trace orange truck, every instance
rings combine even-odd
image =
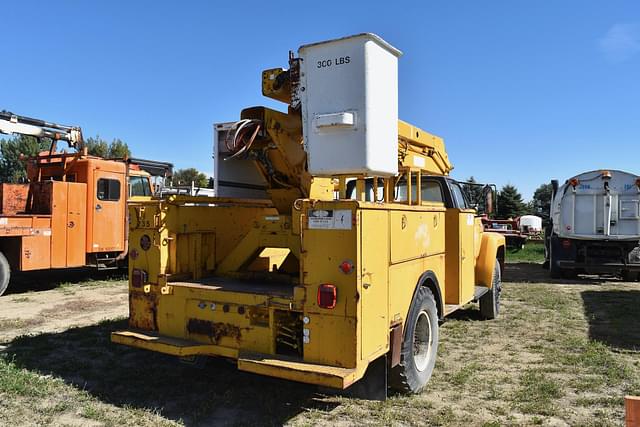
[[[151,198],[153,191],[150,171],[164,170],[165,175],[171,172],[171,164],[152,161],[121,159],[105,159],[87,154],[79,127],[63,126],[2,111],[0,115],[0,133],[28,135],[52,140],[50,149],[27,160],[28,184],[0,184],[0,296],[9,288],[11,271],[27,271],[92,266],[101,269],[117,268],[127,255],[128,212],[127,201]],[[56,143],[62,140],[77,151],[71,153],[56,151]]]

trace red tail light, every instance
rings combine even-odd
[[[133,287],[137,287],[138,288],[140,287],[148,281],[148,277],[146,272],[144,270],[138,269],[134,269],[132,270],[131,279],[131,283]]]
[[[317,302],[319,307],[328,309],[332,309],[336,306],[337,298],[337,290],[335,286],[331,284],[322,284],[318,287]]]
[[[562,245],[564,249],[569,249],[571,246],[571,242],[572,241],[564,239],[566,240],[562,240]]]

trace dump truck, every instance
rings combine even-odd
[[[397,59],[402,53],[376,35],[368,33],[300,47],[298,58],[290,52],[288,69],[276,68],[262,72],[262,94],[287,104],[287,112],[261,107],[244,108],[237,123],[216,125],[220,170],[245,170],[260,181],[267,198],[232,197],[233,185],[227,185],[226,196],[207,199],[176,196],[130,204],[129,328],[111,333],[112,342],[189,359],[207,355],[234,360],[239,370],[342,390],[346,389],[371,398],[385,398],[388,385],[401,392],[418,393],[424,388],[434,369],[439,337],[439,322],[469,303],[479,301],[481,315],[488,320],[498,316],[505,249],[504,236],[484,231],[458,182],[450,178],[451,165],[442,139],[397,118]],[[246,178],[236,188],[259,190]],[[232,174],[218,178],[233,184]]]
[[[153,195],[149,171],[171,171],[171,164],[140,159],[105,159],[87,154],[80,127],[62,125],[2,111],[0,115],[0,133],[46,138],[51,141],[50,149],[26,160],[28,183],[20,184],[0,183],[0,296],[9,287],[11,272],[68,268],[91,266],[101,269],[115,268],[127,257],[128,212],[126,208],[127,200],[147,200]],[[57,151],[58,141],[65,141],[75,152]]]
[[[627,280],[637,280],[640,272],[640,186],[640,176],[627,172],[611,169],[585,172],[570,178],[561,186],[557,180],[552,180],[552,194],[550,212],[550,221],[545,234],[546,259],[545,264],[553,278],[572,278],[579,274],[611,274],[621,276]]]

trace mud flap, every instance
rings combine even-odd
[[[387,355],[384,355],[369,364],[364,377],[343,391],[341,395],[354,398],[369,400],[385,401],[387,398],[387,391],[388,387],[387,382],[388,372]]]

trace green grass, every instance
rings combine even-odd
[[[367,401],[319,393],[316,387],[239,372],[233,364],[220,360],[211,360],[202,368],[182,365],[171,357],[111,344],[108,333],[126,326],[126,320],[118,319],[56,333],[17,337],[0,352],[0,425],[57,425],[154,426],[235,424],[240,425],[435,425],[450,426],[547,425],[620,425],[623,421],[623,395],[640,393],[640,349],[636,347],[640,321],[636,311],[640,303],[640,290],[627,284],[613,283],[582,284],[508,283],[504,284],[501,316],[493,321],[481,321],[476,307],[456,313],[442,325],[436,370],[424,393],[416,396],[393,395],[385,402]],[[528,271],[520,271],[520,276],[529,276]],[[525,264],[511,268],[527,269]]]
[[[539,263],[544,262],[545,255],[543,242],[533,241],[528,241],[522,249],[511,248],[507,249],[506,258],[506,262],[516,262]]]
[[[558,412],[558,405],[556,402],[563,394],[560,385],[550,376],[532,369],[521,375],[520,380],[519,388],[515,396],[516,406],[525,414],[548,415],[556,415]]]

